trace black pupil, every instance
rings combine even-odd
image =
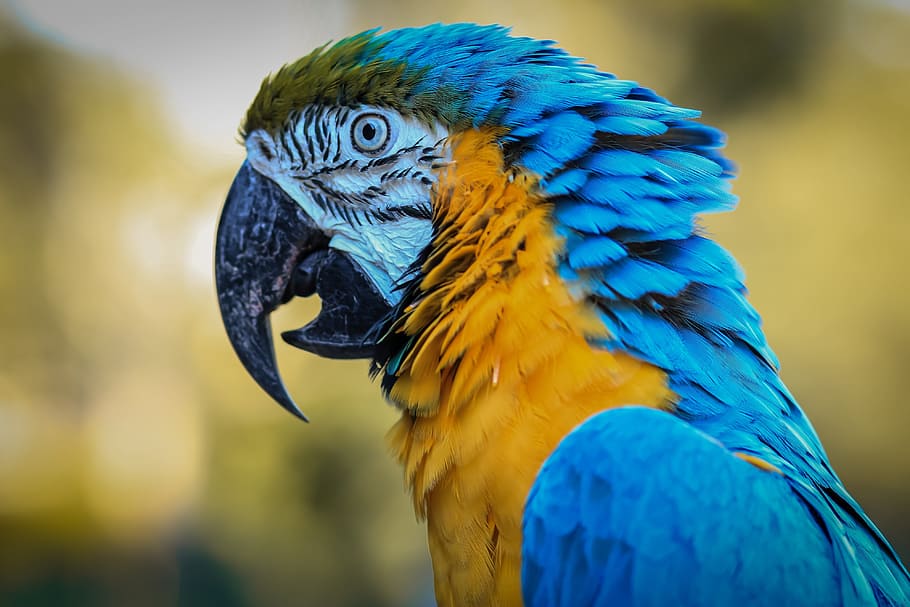
[[[367,123],[362,126],[362,133],[364,140],[369,142],[373,140],[377,133],[376,127],[373,124]]]

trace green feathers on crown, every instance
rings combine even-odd
[[[404,60],[390,60],[379,56],[385,42],[375,36],[376,30],[370,30],[343,40],[333,45],[324,45],[298,60],[284,66],[275,73],[265,78],[241,125],[240,132],[244,138],[254,130],[263,129],[274,136],[286,127],[296,111],[309,104],[356,106],[361,104],[391,107],[428,121],[440,117],[438,107],[434,107],[434,96],[428,92],[417,93],[415,89],[423,79],[424,69],[410,69]]]

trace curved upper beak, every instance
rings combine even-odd
[[[244,162],[232,184],[218,226],[215,253],[215,271],[216,287],[223,321],[229,338],[241,362],[258,384],[283,407],[303,420],[307,419],[289,395],[278,372],[269,320],[269,314],[288,298],[287,289],[294,268],[307,253],[324,246],[327,240],[314,223],[292,199],[276,184],[253,169],[248,162]]]
[[[215,279],[221,314],[229,338],[241,362],[258,384],[284,408],[301,419],[307,419],[290,396],[278,372],[269,319],[272,312],[295,295],[307,296],[318,293],[323,303],[319,316],[304,327],[282,335],[290,344],[326,357],[339,358],[370,357],[375,347],[374,328],[390,308],[361,268],[346,255],[328,247],[329,239],[299,205],[277,184],[244,162],[232,184],[218,225],[215,253]]]

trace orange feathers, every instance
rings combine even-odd
[[[452,141],[452,163],[441,171],[434,193],[435,234],[420,284],[421,296],[405,313],[394,329],[417,340],[403,360],[390,396],[405,412],[388,437],[404,469],[418,515],[426,516],[439,605],[521,605],[519,568],[523,503],[541,464],[567,432],[589,416],[606,408],[628,404],[671,407],[673,396],[661,371],[625,353],[612,353],[589,346],[589,339],[606,337],[606,330],[586,302],[574,299],[555,269],[561,242],[552,232],[549,205],[538,195],[534,176],[503,169],[502,155],[490,132],[470,131]]]

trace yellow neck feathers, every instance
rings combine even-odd
[[[390,397],[403,409],[403,417],[392,429],[388,438],[405,471],[418,516],[426,517],[439,605],[520,605],[521,518],[525,499],[541,464],[565,434],[594,412],[629,403],[668,407],[672,397],[661,371],[629,355],[591,348],[588,339],[606,336],[606,330],[587,304],[572,297],[555,270],[560,241],[553,232],[549,205],[539,196],[533,176],[504,170],[502,155],[491,134],[472,130],[453,142],[453,163],[439,176],[434,203],[435,238],[424,266],[419,298],[407,308],[394,329],[415,339],[400,366]]]

